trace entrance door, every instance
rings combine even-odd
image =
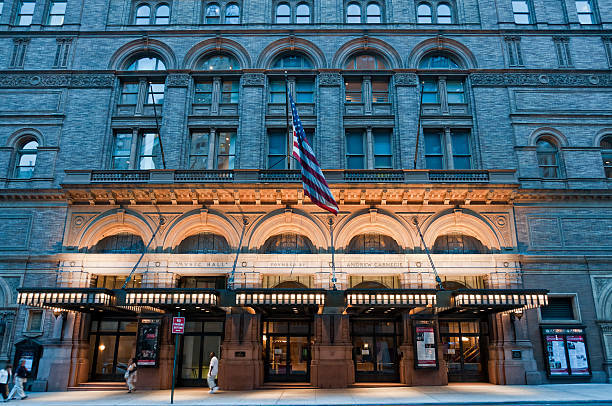
[[[486,369],[484,366],[484,360],[481,354],[481,347],[486,348],[486,344],[482,342],[486,338],[481,333],[479,320],[440,320],[440,334],[444,357],[448,368],[448,378],[450,382],[477,382],[486,380]]]
[[[396,321],[352,321],[353,356],[355,367],[355,379],[359,382],[399,382],[399,373],[397,352],[398,332],[399,330]]]
[[[223,321],[189,321],[185,323],[185,333],[181,336],[180,350],[178,383],[183,386],[207,386],[206,380],[208,373],[210,361],[209,352],[214,352],[219,358],[221,342],[223,331]]]
[[[265,366],[265,377],[267,381],[309,382],[310,376],[311,321],[265,321],[263,331],[263,343]]]
[[[137,321],[103,320],[94,320],[91,325],[90,334],[90,358],[92,362],[91,380],[108,381],[122,381],[128,364],[129,359],[135,356],[136,341]]]

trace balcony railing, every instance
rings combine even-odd
[[[161,184],[185,183],[301,183],[301,174],[299,170],[263,170],[249,169],[227,170],[158,170],[67,170],[64,185],[84,185],[106,183],[138,183]],[[382,169],[380,170],[324,170],[325,177],[329,184],[354,183],[396,183],[413,184],[446,183],[517,184],[515,170],[406,170]]]

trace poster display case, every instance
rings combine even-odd
[[[542,327],[542,335],[544,343],[545,359],[548,377],[566,377],[591,376],[591,371],[585,332],[583,327],[572,327],[562,326],[560,327]]]
[[[437,352],[436,326],[434,320],[418,320],[413,323],[413,340],[415,367],[417,369],[437,369],[439,366]]]
[[[139,320],[138,329],[136,348],[136,360],[139,367],[158,367],[161,329],[162,319],[146,319],[144,318]]]

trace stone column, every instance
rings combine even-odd
[[[371,115],[373,110],[372,102],[373,102],[371,76],[363,76],[362,90],[363,94],[362,96],[362,100],[364,107],[364,115]]]
[[[415,363],[414,354],[413,323],[419,320],[411,317],[409,313],[404,313],[402,317],[403,341],[400,346],[400,379],[401,383],[411,386],[430,385],[448,385],[448,378],[447,367],[443,358],[443,351],[440,342],[438,321],[435,320],[436,339],[438,344],[437,353],[438,351],[438,369],[415,369]]]
[[[311,385],[321,388],[343,388],[355,383],[354,366],[352,355],[352,343],[350,335],[349,315],[337,313],[315,315],[314,322],[314,341],[312,352],[310,372],[311,378]],[[326,311],[333,311],[335,308],[326,308]]]
[[[138,376],[137,389],[152,390],[167,389],[171,388],[172,376],[172,371],[174,359],[174,348],[175,338],[171,333],[172,314],[168,314],[163,316],[160,332],[159,364],[157,368],[138,368]]]
[[[396,122],[397,143],[395,143],[393,152],[397,157],[396,162],[399,162],[399,168],[404,169],[413,169],[413,159],[415,152],[417,133],[421,130],[417,128],[418,122],[419,106],[419,95],[417,91],[417,76],[412,73],[399,73],[394,76],[393,80],[395,87],[396,99],[394,105],[395,118]],[[425,168],[424,160],[420,160],[419,168]],[[422,151],[424,143],[421,137],[419,146]]]
[[[447,90],[446,83],[446,77],[441,76],[440,78],[439,76],[438,87],[438,93],[440,98],[441,114],[446,115],[450,114],[449,109],[447,93],[446,88]]]
[[[166,78],[164,104],[165,105],[156,107],[158,116],[164,112],[160,121],[161,129],[161,133],[167,169],[177,168],[186,158],[181,150],[186,130],[187,105],[186,104],[188,87],[191,81],[190,75],[184,74],[171,74]]]
[[[211,115],[219,115],[219,107],[221,96],[221,77],[214,77],[212,86],[211,109]]]
[[[149,83],[147,78],[139,78],[139,82],[137,100],[135,108],[134,115],[144,115],[144,104],[146,106]]]
[[[366,158],[367,162],[366,167],[368,169],[374,169],[374,143],[372,131],[372,127],[368,126],[366,129]]]
[[[445,151],[446,169],[454,169],[453,153],[451,135],[451,131],[449,127],[444,127],[444,136],[443,138]]]
[[[237,136],[236,147],[236,154],[237,160],[235,168],[248,169],[259,169],[262,159],[265,131],[265,111],[267,106],[265,100],[264,94],[265,82],[265,74],[258,72],[248,72],[242,75],[241,82],[242,87],[240,101],[240,123]]]
[[[315,138],[315,152],[322,168],[329,169],[340,169],[344,168],[344,153],[345,149],[344,145],[343,116],[344,102],[341,91],[342,77],[338,72],[332,71],[320,73],[318,79],[319,86],[316,109],[317,111],[317,135]]]
[[[251,390],[257,388],[263,384],[262,336],[261,331],[261,315],[248,313],[238,309],[233,309],[241,313],[226,314],[225,335],[221,348],[221,354],[219,364],[219,373],[218,378],[220,387],[225,390]]]

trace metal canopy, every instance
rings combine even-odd
[[[133,288],[131,289],[125,289],[125,297],[122,303],[129,307],[136,307],[144,309],[173,312],[183,311],[200,312],[208,314],[217,313],[226,313],[218,307],[219,301],[219,292],[214,289],[182,288]]]
[[[243,306],[252,307],[260,311],[265,314],[276,313],[303,314],[313,314],[326,304],[326,290],[320,289],[292,289],[276,288],[274,289],[240,289],[236,291],[236,305]]]
[[[117,306],[117,298],[113,291],[105,288],[18,288],[18,304],[30,306],[48,308],[61,311],[94,312],[117,312],[121,313],[133,311],[131,309]]]
[[[548,304],[547,290],[541,289],[460,289],[453,292],[450,306],[440,308],[439,313],[447,314],[468,313],[491,313],[520,312],[527,309],[544,306]]]

